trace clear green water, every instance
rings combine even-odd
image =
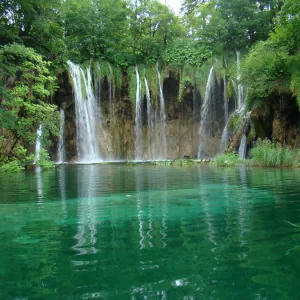
[[[300,201],[299,170],[277,169],[234,169],[201,167],[183,168],[142,166],[130,167],[118,165],[70,166],[47,172],[12,175],[1,175],[0,208],[0,299],[250,299],[300,299],[300,226]]]

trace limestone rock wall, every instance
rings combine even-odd
[[[99,102],[101,107],[102,117],[97,126],[97,131],[99,139],[101,153],[104,160],[130,160],[135,158],[135,103],[129,100],[128,81],[125,74],[123,74],[123,80],[121,89],[117,90],[111,106],[109,104],[109,88],[107,80],[104,80],[101,87],[101,96]],[[199,142],[200,112],[203,96],[192,87],[187,88],[184,93],[182,102],[178,101],[179,81],[177,77],[170,73],[164,80],[163,88],[167,118],[166,131],[168,159],[174,159],[186,156],[196,158]],[[65,72],[59,76],[60,87],[55,96],[54,101],[58,106],[63,108],[65,112],[65,140],[67,156],[67,161],[76,161],[76,129],[75,110],[72,89],[72,82]],[[223,83],[217,83],[216,86],[216,121],[213,127],[213,136],[208,142],[208,149],[214,155],[219,152],[221,136],[224,125],[223,100]],[[142,115],[143,121],[142,138],[143,136],[142,147],[143,159],[152,159],[148,144],[147,115],[146,99],[143,99],[142,107],[143,107]],[[154,148],[158,149],[162,146],[160,140],[154,141]],[[159,122],[155,130],[159,132],[161,129]],[[53,157],[55,160],[55,147],[53,147]]]

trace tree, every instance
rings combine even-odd
[[[203,43],[215,45],[215,53],[221,54],[227,51],[232,51],[236,49],[244,49],[248,48],[256,42],[260,40],[267,40],[269,33],[273,28],[274,24],[273,19],[275,14],[280,10],[281,5],[281,1],[271,0],[264,1],[248,0],[219,0],[197,1],[191,1],[185,0],[183,10],[185,14],[185,20],[186,24],[190,29],[190,33],[194,39],[201,40]]]
[[[63,0],[51,0],[47,1],[39,0],[2,0],[0,6],[0,44],[4,45],[8,43],[16,42],[23,43],[25,46],[33,48],[51,60],[58,59],[59,56],[63,56],[65,50],[63,25],[64,21],[62,6]]]
[[[156,0],[149,1],[136,1],[135,5],[131,8],[132,13],[131,18],[131,34],[132,38],[131,43],[131,47],[136,56],[138,61],[146,63],[152,62],[156,62],[164,48],[173,41],[180,37],[184,36],[185,30],[178,17],[174,15],[170,9]]]
[[[22,144],[28,147],[34,144],[36,137],[36,129],[42,124],[45,138],[48,135],[58,135],[58,114],[56,106],[47,103],[49,96],[55,91],[55,78],[50,76],[49,69],[50,63],[46,61],[32,49],[16,44],[11,44],[3,47],[0,51],[0,78],[1,82],[0,95],[0,128],[4,129],[1,139],[3,148],[5,148],[6,154],[11,154],[17,144]],[[7,149],[3,142],[7,137],[14,140]]]
[[[97,59],[98,58],[121,64],[124,64],[128,42],[128,35],[129,25],[128,18],[129,12],[126,1],[120,0],[115,0],[112,6],[111,1],[89,0],[77,1],[79,0],[69,0],[65,2],[66,18],[66,41],[69,52],[69,58],[78,61],[85,61],[91,58]]]

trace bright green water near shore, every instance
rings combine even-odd
[[[212,168],[201,166],[187,168],[140,166],[130,167],[119,165],[64,166],[48,172],[11,175],[0,175],[0,208],[0,299],[300,299],[300,201],[299,170],[279,169]]]

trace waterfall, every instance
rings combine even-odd
[[[61,163],[65,162],[66,157],[65,152],[64,134],[65,118],[64,110],[61,107],[60,110],[60,128],[59,133],[58,150],[57,148],[58,153],[57,158],[58,158],[57,163]]]
[[[141,160],[142,158],[142,138],[141,140],[142,134],[142,119],[141,102],[142,98],[141,91],[141,84],[140,77],[137,66],[136,68],[136,78],[137,82],[136,93],[136,103],[135,122],[135,134],[136,138],[135,143],[135,159],[137,160]]]
[[[73,86],[75,102],[76,127],[77,143],[77,149],[78,161],[88,163],[100,161],[101,159],[99,151],[96,123],[97,119],[101,119],[100,112],[93,93],[92,86],[92,79],[90,67],[87,68],[86,73],[78,66],[69,61],[67,62],[70,68],[70,72],[73,82]]]
[[[228,146],[229,138],[228,129],[229,111],[227,93],[227,85],[226,76],[225,73],[223,78],[224,86],[224,92],[223,96],[224,102],[224,116],[225,126],[223,130],[221,142],[221,152],[223,152]]]
[[[200,127],[199,131],[200,139],[198,150],[198,159],[208,156],[207,150],[208,138],[212,135],[214,123],[215,114],[214,110],[215,108],[212,102],[216,99],[214,99],[215,77],[214,69],[213,66],[210,70],[206,86],[205,96],[203,104],[201,108],[201,116]]]
[[[230,116],[229,118],[228,113],[228,98],[227,101],[225,100],[226,90],[226,78],[224,77],[224,97],[225,119],[225,124],[226,124],[222,134],[221,148],[221,152],[222,151],[227,148],[228,144],[229,137],[228,128],[228,124],[230,119],[237,114],[240,115],[244,112],[245,105],[244,88],[241,81],[241,73],[240,52],[236,50],[237,60],[237,79],[236,77],[237,84],[232,78],[232,84],[235,94],[235,110]]]
[[[237,92],[238,106],[238,110],[241,111],[243,110],[244,106],[244,91],[243,86],[241,80],[241,70],[240,55],[240,51],[236,51],[237,59]]]
[[[37,136],[35,146],[35,157],[34,164],[36,164],[40,159],[41,144],[42,130],[42,125],[40,125],[37,131]]]
[[[160,112],[161,128],[160,135],[161,133],[160,140],[162,148],[160,159],[165,159],[167,156],[167,150],[166,131],[166,120],[165,105],[163,91],[161,79],[161,75],[159,71],[158,64],[157,62],[157,70],[159,86],[159,90],[160,108]]]
[[[239,158],[243,160],[246,158],[246,154],[247,146],[246,142],[247,140],[245,133],[242,137],[241,142],[239,148]]]
[[[146,91],[147,108],[147,112],[148,130],[148,155],[149,159],[152,159],[153,157],[153,131],[154,125],[153,108],[151,103],[151,99],[149,86],[146,77],[144,78]]]

